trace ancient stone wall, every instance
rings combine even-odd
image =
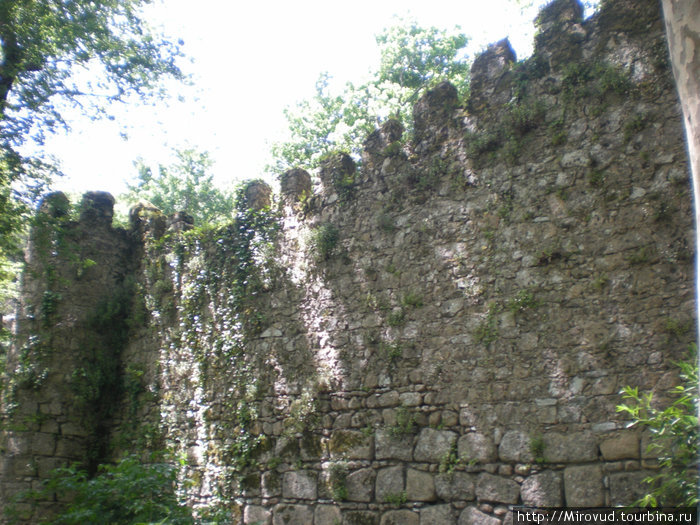
[[[236,217],[227,226],[198,231],[183,214],[167,220],[145,203],[133,210],[129,232],[81,220],[57,225],[77,242],[79,258],[57,244],[51,252],[62,279],[47,281],[45,260],[27,272],[19,339],[45,341],[41,377],[31,384],[15,385],[12,412],[6,406],[2,488],[4,497],[45,477],[49,467],[71,460],[103,461],[126,453],[168,448],[187,457],[181,473],[193,506],[227,508],[233,523],[314,524],[430,524],[511,523],[508,505],[591,506],[631,504],[644,488],[641,481],[656,465],[645,451],[648,436],[627,427],[615,408],[625,384],[653,391],[661,398],[678,379],[673,362],[683,357],[692,339],[694,303],[692,276],[692,212],[680,115],[667,60],[659,9],[655,1],[609,1],[594,18],[584,21],[577,1],[557,0],[542,13],[534,57],[518,64],[506,40],[495,44],[474,61],[470,95],[465,102],[450,84],[439,84],[416,103],[410,141],[399,122],[389,120],[367,139],[361,165],[343,153],[325,160],[315,186],[307,172],[295,169],[281,176],[281,196],[274,198],[264,183],[249,184]],[[45,297],[54,298],[47,319],[28,318]],[[13,367],[34,362],[27,345],[18,347]],[[119,379],[94,381],[97,371]]]

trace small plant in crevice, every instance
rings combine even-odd
[[[498,337],[498,321],[497,316],[502,310],[501,306],[496,303],[491,303],[489,306],[486,317],[477,327],[474,332],[474,336],[476,341],[486,346],[495,341]]]
[[[387,233],[391,233],[395,232],[397,228],[394,220],[392,216],[386,213],[381,213],[377,219],[377,224],[380,230]]]
[[[340,233],[337,227],[331,223],[323,223],[313,230],[311,234],[311,246],[315,253],[318,260],[324,261],[328,260],[336,253],[340,237]]]
[[[609,285],[610,281],[609,277],[605,274],[599,273],[593,278],[592,283],[592,287],[597,291],[602,291],[605,287]]]
[[[588,173],[587,178],[589,185],[593,187],[599,188],[604,186],[606,178],[604,172],[600,170],[594,169]]]
[[[379,348],[381,353],[386,359],[395,364],[398,360],[402,358],[403,354],[403,348],[400,342],[387,342],[381,341]]]
[[[412,308],[416,309],[423,306],[423,298],[421,294],[412,291],[408,291],[402,296],[401,301],[402,306],[408,308]]]
[[[625,142],[629,142],[633,137],[645,129],[650,119],[649,115],[639,113],[634,115],[631,119],[626,122],[623,127],[624,138]]]
[[[348,496],[347,483],[348,469],[346,463],[334,463],[330,466],[328,477],[329,487],[333,500],[338,501],[345,501]]]
[[[536,463],[543,464],[546,460],[544,455],[546,444],[542,435],[540,434],[536,434],[530,437],[530,451],[532,454]]]
[[[650,261],[652,249],[648,246],[642,246],[635,251],[631,254],[627,256],[626,261],[631,265],[639,265],[644,264]]]
[[[440,473],[452,474],[456,468],[458,468],[462,463],[462,462],[458,455],[457,442],[455,441],[452,445],[449,451],[445,452],[440,459],[439,468]]]
[[[417,431],[416,415],[406,406],[401,406],[396,411],[396,423],[390,427],[389,430],[392,436],[397,437],[413,434]]]
[[[407,502],[407,494],[405,490],[400,492],[385,494],[384,498],[384,502],[395,507],[399,507]]]
[[[667,318],[664,323],[663,331],[670,336],[678,340],[679,340],[691,331],[693,327],[693,320],[681,320],[673,318]]]
[[[406,311],[402,308],[396,308],[387,315],[387,324],[391,327],[396,327],[403,326],[406,322]]]
[[[505,306],[508,311],[515,315],[529,309],[538,307],[541,303],[534,296],[531,290],[524,290],[519,291],[512,299],[508,300]]]

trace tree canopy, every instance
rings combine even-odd
[[[448,79],[463,93],[468,87],[469,64],[464,51],[469,39],[456,27],[452,32],[433,27],[423,28],[413,22],[404,21],[385,30],[375,38],[380,52],[380,63],[367,82],[356,84],[349,81],[340,94],[332,94],[330,86],[330,75],[322,72],[316,84],[315,95],[284,111],[289,126],[290,140],[272,145],[273,164],[267,168],[279,174],[293,167],[315,168],[325,155],[335,150],[343,150],[353,154],[359,154],[364,139],[375,129],[379,119],[391,116],[399,118],[409,128],[412,105],[421,90]]]
[[[141,9],[153,0],[94,0],[87,2],[80,0],[0,0],[0,239],[0,250],[8,250],[9,240],[22,222],[21,218],[32,192],[57,170],[49,161],[22,153],[22,147],[28,143],[42,144],[47,134],[68,126],[67,112],[77,110],[94,118],[108,115],[109,103],[124,102],[135,96],[142,99],[161,94],[160,87],[164,78],[184,79],[183,73],[178,65],[181,43],[174,43],[154,33],[143,18]]]
[[[175,150],[176,161],[169,166],[159,165],[157,174],[140,159],[135,162],[138,173],[136,185],[128,185],[127,199],[131,204],[145,199],[167,214],[185,211],[193,217],[195,224],[202,225],[214,222],[223,217],[230,217],[234,207],[232,195],[215,187],[211,173],[212,161],[208,153],[190,149]]]

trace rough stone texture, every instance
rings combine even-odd
[[[596,439],[594,435],[588,432],[581,433],[571,433],[567,434],[557,433],[548,433],[544,435],[542,439],[544,444],[543,455],[547,462],[557,463],[591,461],[597,459],[598,453],[598,448]]]
[[[268,509],[264,507],[253,505],[249,505],[245,507],[243,514],[243,521],[245,525],[270,525],[272,517],[272,512]]]
[[[308,172],[299,168],[286,171],[280,178],[280,190],[283,196],[284,197],[294,202],[298,201],[303,195],[310,196],[312,192],[312,185],[311,178]]]
[[[313,510],[311,507],[304,505],[295,505],[279,504],[274,507],[273,514],[273,525],[307,525],[312,522],[314,514]]]
[[[420,525],[453,525],[455,521],[454,516],[454,512],[449,504],[442,504],[440,505],[433,505],[422,508],[420,512]]]
[[[287,498],[311,500],[315,499],[317,495],[317,481],[315,473],[306,471],[293,471],[284,473],[282,488],[283,497]]]
[[[466,461],[477,461],[480,463],[489,463],[497,460],[497,450],[491,438],[480,433],[475,432],[466,434],[460,437],[458,443],[458,456]]]
[[[325,524],[332,525],[336,523],[341,523],[342,517],[341,511],[338,506],[328,505],[319,505],[315,508],[314,515],[314,524],[318,525]]]
[[[387,497],[395,497],[403,492],[404,492],[404,485],[403,466],[395,466],[378,470],[376,479],[375,490],[375,500],[382,502],[387,501]]]
[[[435,487],[438,498],[447,501],[472,501],[475,497],[474,487],[475,483],[475,475],[457,471],[457,472],[446,473],[437,475],[435,479]]]
[[[547,471],[528,477],[522,484],[521,489],[521,496],[523,505],[537,507],[559,507],[563,506],[563,482],[561,473],[552,471]]]
[[[392,510],[384,513],[381,518],[380,525],[419,525],[420,521],[420,516],[418,513],[408,510]]]
[[[526,433],[518,430],[514,430],[508,432],[503,436],[499,445],[498,453],[501,461],[510,462],[531,462],[535,460],[532,450],[532,437]]]
[[[517,503],[520,495],[520,486],[514,481],[484,472],[478,475],[475,491],[477,498],[480,500],[491,502],[511,504]]]
[[[414,451],[414,461],[438,463],[447,454],[449,454],[456,442],[457,436],[454,432],[437,430],[430,428],[426,428],[420,431]]]
[[[375,489],[374,484],[376,473],[373,469],[360,469],[360,470],[353,472],[348,475],[346,480],[347,494],[347,499],[350,501],[363,502],[370,502],[373,498]]]
[[[433,476],[431,473],[409,468],[406,473],[406,495],[409,500],[414,501],[430,502],[436,500],[435,484]]]
[[[653,474],[653,472],[647,471],[632,471],[630,472],[618,472],[612,473],[608,476],[610,493],[610,500],[609,504],[612,506],[621,506],[628,505],[628,502],[638,500],[647,493],[648,484],[642,481],[647,477]]]
[[[603,458],[607,460],[636,459],[640,458],[640,437],[638,433],[631,431],[626,431],[604,440],[600,444],[600,450]]]
[[[271,202],[272,189],[268,184],[263,181],[254,181],[245,185],[244,194],[244,200],[246,205],[253,210],[261,210],[270,206]]]
[[[468,507],[461,512],[459,518],[458,525],[500,525],[501,521],[497,517],[488,515],[474,507]]]
[[[278,234],[251,247],[249,223],[181,234],[179,227],[165,235],[167,220],[148,202],[134,208],[129,231],[111,226],[109,196],[88,195],[90,220],[73,221],[61,197],[43,207],[31,239],[16,329],[18,345],[6,356],[11,384],[3,398],[0,473],[0,502],[37,484],[54,465],[85,460],[88,451],[97,451],[94,463],[167,444],[188,459],[178,478],[196,480],[187,493],[192,504],[204,507],[219,497],[242,510],[234,525],[254,513],[272,512],[272,523],[334,520],[357,525],[404,515],[414,522],[422,510],[449,505],[458,523],[489,522],[517,501],[558,501],[563,481],[565,506],[632,502],[642,470],[653,461],[623,429],[619,391],[627,384],[662,394],[679,380],[673,362],[682,358],[694,334],[668,334],[669,324],[694,323],[692,210],[681,121],[667,65],[657,2],[611,0],[590,20],[580,20],[575,2],[557,1],[541,16],[536,55],[519,65],[503,41],[474,61],[471,98],[462,105],[447,84],[423,95],[416,106],[416,140],[401,141],[401,125],[388,122],[369,137],[359,172],[351,157],[332,155],[319,171],[322,187],[299,203],[296,199],[312,187],[301,173],[283,183],[285,194],[274,211]],[[114,383],[86,403],[76,403],[76,387],[89,387],[98,353],[112,348]],[[112,325],[96,322],[95,312],[111,313]],[[28,510],[27,524],[40,522],[39,513]],[[57,508],[61,503],[46,501],[41,508]],[[115,347],[114,334],[126,337]]]
[[[376,434],[375,439],[375,451],[376,459],[380,460],[385,459],[393,459],[407,461],[413,460],[413,436],[409,435],[398,436],[394,434],[389,430],[379,429]]]
[[[604,505],[603,476],[601,467],[598,465],[588,465],[584,466],[574,466],[564,469],[565,505],[572,507],[594,507]]]

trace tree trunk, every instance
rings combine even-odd
[[[662,0],[666,31],[672,66],[683,114],[694,193],[696,228],[696,291],[700,281],[700,267],[698,253],[700,246],[700,0]],[[699,296],[696,292],[696,308],[700,308]],[[700,324],[700,314],[697,320]]]

